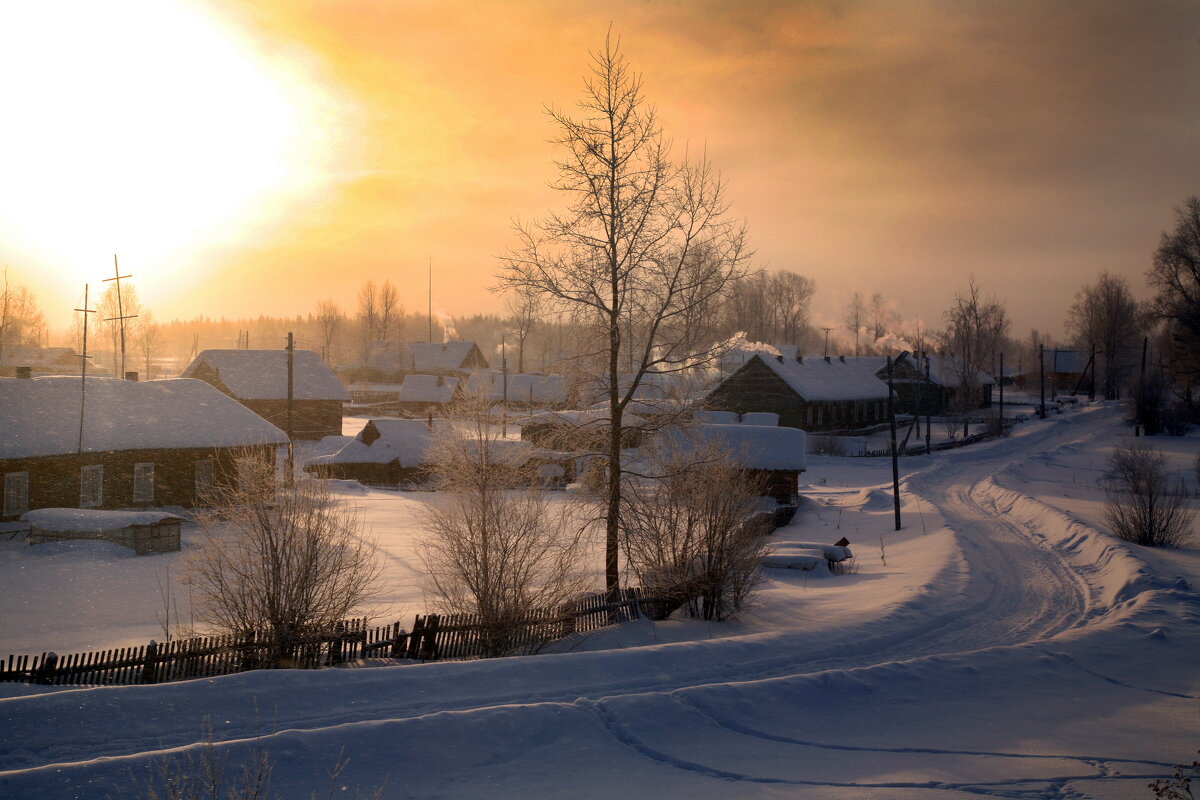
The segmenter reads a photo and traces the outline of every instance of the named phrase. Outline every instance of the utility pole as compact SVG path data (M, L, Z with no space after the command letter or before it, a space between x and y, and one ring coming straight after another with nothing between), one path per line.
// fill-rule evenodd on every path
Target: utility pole
M1039 418L1044 420L1046 418L1045 387L1044 350L1044 344L1039 344L1039 367L1040 389L1040 397Z
M87 351L88 314L96 312L88 307L88 284L85 283L85 292L83 308L76 308L75 311L83 313L82 352L79 356L81 360L81 398L78 443L77 453L81 453L83 441L86 393L86 373L87 361L90 356Z
M822 327L822 329L825 333L825 337L824 350L823 357L828 358L828 342L829 334L833 328L831 327Z
M1144 337L1143 342L1139 379L1135 401L1135 429L1134 433L1135 437L1140 436L1146 422L1142 417L1145 401L1144 385L1148 344L1148 337Z
M286 485L291 486L294 480L294 453L293 430L294 380L294 345L293 332L288 332L287 337L286 357L287 371L287 394L286 431L288 439L287 448L287 454L285 466Z
M892 465L895 525L895 531L901 531L901 515L899 489L898 462L896 431L895 406L893 395L893 363L892 356L887 356L888 396L888 411L890 430Z
M117 257L114 253L114 278L104 279L104 282L115 281L118 304L118 317L106 318L106 321L120 321L120 368L117 379L125 379L125 359L126 355L125 324L126 319L137 317L139 315L124 315L120 282L122 278L130 279L131 275L120 275Z
M926 407L926 423L925 427L926 449L926 455L931 454L931 407L935 399L931 397ZM923 351L922 356L924 360L926 381L926 388L932 385L931 378L931 370L930 359L927 351Z
M428 341L432 343L433 318L432 311L432 262L431 255L428 259Z
M999 381L999 434L1002 438L1005 432L1004 411L1004 354L1002 351L999 355L1000 372Z

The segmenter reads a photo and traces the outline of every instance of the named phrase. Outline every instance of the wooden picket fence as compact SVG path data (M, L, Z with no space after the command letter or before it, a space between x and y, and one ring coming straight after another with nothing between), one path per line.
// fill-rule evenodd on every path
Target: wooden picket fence
M663 619L678 605L659 598L648 598L640 588L626 588L614 602L604 593L588 596L564 608L537 609L499 629L484 625L476 614L417 615L411 631L402 630L399 622L369 629L363 619L340 622L331 630L315 631L295 637L283 653L276 653L267 631L254 631L242 636L207 636L90 653L25 655L11 655L0 661L0 682L24 682L48 685L116 685L147 684L231 674L271 666L308 669L358 663L367 658L407 659L419 661L472 659L492 656L533 654L555 640L638 618Z

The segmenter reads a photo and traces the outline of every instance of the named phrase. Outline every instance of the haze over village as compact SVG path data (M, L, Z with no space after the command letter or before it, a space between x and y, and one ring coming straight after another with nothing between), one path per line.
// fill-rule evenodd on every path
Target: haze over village
M0 359L0 796L30 798L522 797L1190 798L1200 740L1200 337L1200 10L1193 3L673 2L446 4L394 1L122 0L0 6Z

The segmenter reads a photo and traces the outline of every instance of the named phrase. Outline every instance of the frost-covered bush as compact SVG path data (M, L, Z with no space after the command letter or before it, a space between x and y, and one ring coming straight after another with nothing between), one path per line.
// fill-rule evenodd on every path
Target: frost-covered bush
M1186 506L1187 498L1171 488L1166 459L1160 452L1143 445L1117 447L1110 457L1107 470L1101 482L1107 501L1103 514L1111 532L1120 538L1139 545L1172 547L1181 545L1190 537L1194 515Z
M760 577L759 568L769 530L755 514L762 485L738 465L737 459L723 443L690 441L687 434L671 439L661 439L642 447L644 463L640 476L630 479L622 498L622 536L629 567L649 594L667 599L669 605L685 607L690 617L721 621L737 617L747 603Z

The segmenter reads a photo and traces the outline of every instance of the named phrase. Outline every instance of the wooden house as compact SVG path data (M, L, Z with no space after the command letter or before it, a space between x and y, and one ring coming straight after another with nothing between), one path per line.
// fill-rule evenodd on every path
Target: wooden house
M29 379L0 378L0 471L4 478L3 518L12 519L29 510L49 507L114 509L171 506L195 507L201 503L205 489L236 478L238 458L273 458L276 446L287 442L282 431L242 405L201 381L184 379L138 382L101 378L45 377Z
M213 349L202 351L183 372L182 377L198 379L210 384L283 430L288 428L287 352L283 350L244 350ZM316 352L296 349L293 355L293 380L291 430L294 439L317 439L342 433L343 403L350 399L349 393Z
M462 386L459 378L440 375L422 374L409 374L404 377L397 396L396 407L400 413L407 416L416 417L441 413L447 406L460 398L462 394Z
M770 412L779 415L779 425L806 430L843 430L869 427L887 421L888 386L873 374L835 358L794 358L756 354L723 381L708 396L707 405L709 409L732 411L742 414L749 412Z
M390 376L394 379L406 373L419 373L445 375L454 375L479 369L487 369L489 365L476 343L469 341L451 341L447 342L410 342L406 343L380 342L372 347L365 366L376 376Z
M675 438L682 447L716 445L729 452L744 469L762 481L765 494L781 503L794 503L798 494L799 475L806 470L807 437L804 431L793 427L746 424L699 424L690 426L665 430L660 435Z
M933 383L942 393L944 409L957 410L965 409L969 411L991 406L995 380L989 373L952 356L933 354L928 354L917 358L922 371L927 373ZM959 398L963 391L969 393L965 400Z
M905 351L891 358L891 381L895 396L897 414L943 415L946 411L947 395L945 388L925 374L924 359ZM888 382L888 356L839 357L840 361L873 375L884 383Z

